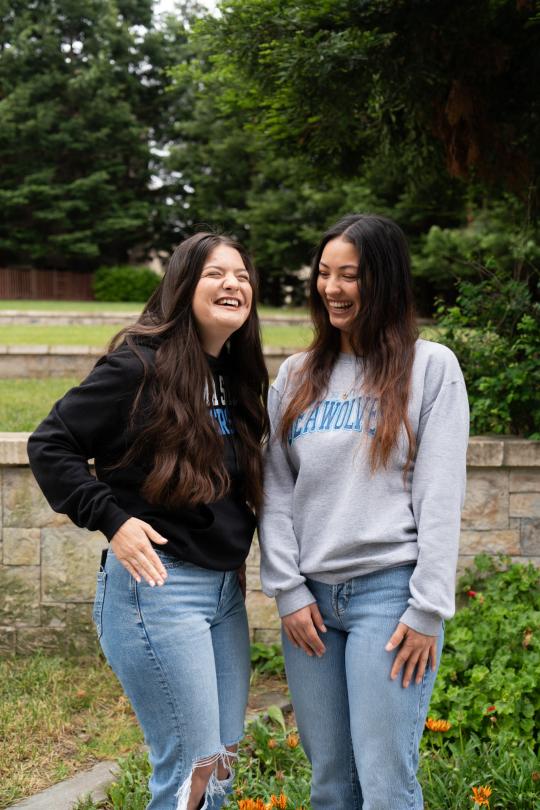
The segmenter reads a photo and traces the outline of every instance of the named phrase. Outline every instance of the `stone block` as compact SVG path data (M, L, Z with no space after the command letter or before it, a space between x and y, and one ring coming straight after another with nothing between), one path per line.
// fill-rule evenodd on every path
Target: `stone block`
M15 654L16 646L16 629L12 627L0 627L0 658L2 658Z
M93 600L95 592L96 577L99 566L101 551L108 543L100 532L92 532L70 525L42 529L42 602L89 602Z
M482 553L495 554L507 554L509 555L521 553L520 540L520 533L518 529L510 529L506 530L478 531L470 530L462 531L460 537L460 553L466 555L474 555Z
M540 517L540 493L515 493L510 495L510 515L515 517L530 518Z
M69 523L69 519L65 516L53 512L40 490L29 468L14 468L4 468L3 483L3 492L4 506L3 523L5 527L14 528L39 528L47 526L54 526Z
M250 627L252 632L257 629L280 629L280 622L275 601L266 597L261 591L248 591L246 602Z
M39 566L2 566L0 568L0 624L15 626L25 625L40 626L40 591Z
M509 494L508 487L509 473L504 470L471 469L468 474L466 499L462 516L462 529L504 529L508 527L508 516Z
M256 629L252 631L252 641L257 642L267 644L281 643L281 637L279 629Z
M510 473L509 485L510 493L521 492L540 492L540 470L534 469L519 469L517 470L511 470Z
M4 432L0 432L0 464L5 465L28 465L28 458L26 449L27 439L30 434L26 432L16 432L10 433Z
M66 618L67 606L64 604L41 605L41 626L43 627L64 628L66 624Z
M529 440L525 439L517 439L505 438L504 465L514 467L540 467L540 441Z
M246 569L246 581L248 590L259 591L261 590L261 585L260 581L259 568L258 566L254 566L248 565Z
M501 440L497 440L486 438L478 438L474 437L469 441L467 453L467 465L471 467L499 467L502 465L504 456L504 442Z
M20 628L17 632L16 653L22 655L29 655L37 652L48 653L63 653L65 650L65 630L60 628Z
M540 556L540 519L522 519L521 524L521 553L528 556Z
M99 649L99 644L94 624L92 620L92 604L68 604L66 614L66 631L65 636L66 652L71 655L92 655L97 653Z
M4 528L3 533L3 562L7 565L40 565L40 529L22 529Z

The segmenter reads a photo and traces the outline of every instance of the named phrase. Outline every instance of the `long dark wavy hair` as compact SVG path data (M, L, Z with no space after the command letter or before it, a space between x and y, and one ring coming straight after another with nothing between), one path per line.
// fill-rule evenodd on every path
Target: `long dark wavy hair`
M143 362L144 374L132 407L130 422L135 436L133 444L115 467L126 466L142 457L152 459L152 466L141 491L148 502L163 504L173 508L209 503L226 495L230 488L230 478L224 464L224 441L209 410L208 393L213 391L214 384L210 366L201 344L192 310L192 300L205 263L214 249L225 244L238 251L248 272L253 294L253 302L249 318L228 340L229 391L231 415L238 438L236 449L244 475L246 500L258 512L263 498L261 444L267 436L268 423L265 405L268 386L268 376L264 360L256 304L257 277L252 261L242 246L227 236L201 231L184 241L173 252L162 281L150 298L136 323L120 331L111 341L109 352L125 342ZM139 344L156 344L155 365L151 369Z
M371 471L387 466L393 449L397 446L400 430L404 426L408 440L408 454L404 470L405 475L415 454L415 439L407 414L411 374L416 340L418 336L413 300L409 251L404 234L396 223L382 216L362 214L351 214L344 217L325 233L314 255L310 279L310 305L314 328L314 338L308 350L306 359L298 374L296 390L284 413L281 426L282 436L286 437L295 419L311 405L323 398L331 372L340 351L340 331L331 325L327 311L317 288L319 265L324 248L329 241L340 238L354 245L359 255L359 272L360 308L349 335L353 352L363 357L365 369L364 387L380 399L379 420L370 451Z

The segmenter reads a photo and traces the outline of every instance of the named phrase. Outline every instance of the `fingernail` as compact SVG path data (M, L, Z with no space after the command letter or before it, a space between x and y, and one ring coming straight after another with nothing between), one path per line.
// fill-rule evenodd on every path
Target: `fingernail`
M387 651L391 651L392 649L392 645L389 643L387 643L385 647L386 652Z
M155 587L155 582L153 580L149 580L149 583L151 587Z
M325 632L326 634L327 630L326 626L324 626L323 624L322 628L322 632Z

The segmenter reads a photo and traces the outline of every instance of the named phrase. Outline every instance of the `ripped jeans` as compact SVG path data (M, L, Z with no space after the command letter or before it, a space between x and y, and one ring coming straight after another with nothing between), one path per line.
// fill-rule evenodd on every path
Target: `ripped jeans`
M186 810L194 766L221 762L228 767L224 746L236 745L242 737L249 685L250 657L247 616L236 572L218 572L187 563L156 549L168 573L164 586L152 588L145 582L137 583L109 549L104 569L99 571L94 611L94 619L102 648L135 711L149 747L153 771L149 784L152 798L146 810ZM232 789L233 771L222 781L213 772L203 802L203 810L218 810Z

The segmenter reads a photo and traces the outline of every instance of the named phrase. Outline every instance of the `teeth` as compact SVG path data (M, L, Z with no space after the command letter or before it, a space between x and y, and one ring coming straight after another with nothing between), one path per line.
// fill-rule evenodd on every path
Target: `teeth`
M346 309L352 306L352 302L346 302L328 301L329 306L334 309Z
M223 298L216 301L217 304L222 305L232 306L236 308L239 306L239 301L235 299L229 298Z

